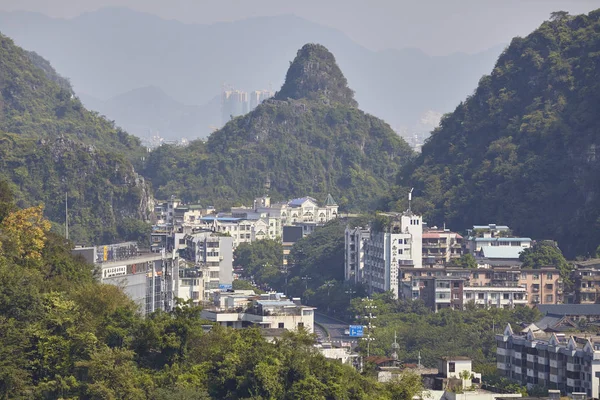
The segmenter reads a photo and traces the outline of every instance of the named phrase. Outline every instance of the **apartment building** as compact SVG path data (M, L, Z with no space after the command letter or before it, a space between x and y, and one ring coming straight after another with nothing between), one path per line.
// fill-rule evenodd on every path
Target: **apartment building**
M431 266L434 265L445 265L455 259L460 258L463 254L463 237L457 233L451 231L447 229L430 228L423 231L422 242L422 264Z
M469 232L469 236L466 242L466 248L469 253L474 255L483 256L482 251L489 247L496 247L513 248L518 260L518 253L524 249L531 247L532 240L529 238L517 237L513 237L509 228L505 226L493 224L487 225L475 225Z
M344 280L356 284L363 282L364 276L363 277L365 262L365 246L370 236L370 229L360 227L350 228L348 225L345 230L345 257Z
M422 300L426 306L436 312L445 308L464 309L467 304L473 304L479 307L514 308L519 305L527 305L527 296L526 289L522 287L492 287L470 286L469 281L461 278L447 276L429 277L413 277L410 282L403 282L403 297L407 299Z
M600 303L600 259L590 259L592 260L582 261L575 263L576 269L572 274L572 278L574 285L573 302L577 304L596 304Z
M550 389L558 389L564 394L585 393L588 398L600 398L600 337L595 334L586 333L568 334L546 333L542 331L513 332L512 327L508 324L503 333L496 335L497 351L496 350L497 368L500 374L529 387L536 385Z
M238 329L253 326L270 329L277 328L291 330L305 329L310 333L314 333L314 312L316 308L302 305L299 298L287 299L282 293L270 293L258 295L236 292L223 292L216 295L213 306L203 309L201 316L205 319L229 327Z
M363 270L363 282L371 293L378 292L391 291L397 299L400 295L399 278L398 272L400 267L407 266L422 268L422 217L409 211L402 213L382 214L389 218L384 225L379 227L372 227L369 238L364 246L364 252L365 264Z
M132 300L139 305L142 315L146 315L158 310L171 311L174 303L174 292L178 270L177 256L163 251L159 254L139 251L136 241L85 248L77 248L73 250L73 254L80 254L88 260L93 260L101 283L109 284L121 287Z
M193 266L199 267L202 277L204 286L202 296L203 301L209 299L211 294L231 285L233 280L233 239L228 236L224 236L211 231L201 231L194 233L185 235L185 248L181 252L182 257ZM188 279L186 276L181 279Z
M404 298L414 298L414 293L410 292L410 297L406 293L406 285L419 278L452 278L464 281L464 303L471 301L478 305L503 306L511 304L516 305L524 304L531 307L541 304L560 304L563 300L563 285L558 269L551 267L546 267L539 269L523 269L516 267L500 267L471 269L452 267L424 268L400 267L399 278L404 284Z

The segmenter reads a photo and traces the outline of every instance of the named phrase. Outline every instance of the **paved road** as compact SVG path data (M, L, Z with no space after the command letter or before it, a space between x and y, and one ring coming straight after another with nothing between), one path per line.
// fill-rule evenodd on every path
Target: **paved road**
M328 330L332 344L337 345L342 345L344 342L354 347L358 342L357 338L351 338L343 332L348 329L349 325L342 321L319 313L315 313L315 322L323 326Z

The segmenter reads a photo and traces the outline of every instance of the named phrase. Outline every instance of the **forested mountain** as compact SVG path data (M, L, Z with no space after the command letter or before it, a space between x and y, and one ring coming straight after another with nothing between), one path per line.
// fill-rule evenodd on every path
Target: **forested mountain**
M124 8L107 8L83 14L72 19L52 18L38 13L22 12L0 12L0 27L22 47L35 51L47 59L72 82L76 93L108 101L116 96L138 88L156 86L178 102L188 105L205 105L218 95L224 82L246 91L281 87L284 77L284 70L302 45L311 42L324 44L335 55L357 97L362 109L387 121L394 128L412 128L428 110L448 112L471 91L480 77L490 69L505 44L474 54L457 53L444 56L431 56L417 49L373 51L357 44L342 32L293 15L248 18L236 21L211 24L187 24ZM112 110L97 109L131 133L131 118L123 119L123 113L108 113ZM208 136L212 122L205 114L198 114L199 137ZM155 128L165 127L170 115L165 108L165 114L156 115L155 119L163 118ZM131 107L143 109L143 101ZM162 131L165 138L170 131Z
M600 158L597 154L600 137L600 9L586 15L570 16L563 12L553 13L551 19L525 38L515 38L499 58L491 74L482 78L475 92L443 119L440 127L435 130L416 162L401 175L400 182L405 188L415 186L414 207L426 212L427 220L435 225L445 223L455 229L464 229L476 223L501 223L509 225L517 233L538 239L555 238L567 256L591 254L600 242Z
M266 184L270 184L270 193L275 198L309 195L324 200L330 192L344 208L355 209L372 206L377 199L386 192L398 171L413 155L407 143L397 136L386 123L359 110L345 79L332 54L322 45L308 44L300 50L290 67L281 91L248 114L231 120L225 127L211 135L206 143L197 141L184 148L163 145L149 155L145 171L158 191L157 195L164 198L172 194L180 195L184 200L198 200L206 204L221 206L250 202L255 197L264 194Z
M12 182L19 205L24 206L44 202L46 214L55 223L64 224L65 216L64 198L66 193L70 199L69 216L71 227L71 238L78 242L107 241L128 237L132 226L139 226L134 220L145 217L149 195L149 190L143 179L134 170L133 163L139 163L144 152L137 138L129 135L95 113L87 111L73 95L67 82L56 73L48 62L19 48L6 36L0 35L0 177Z

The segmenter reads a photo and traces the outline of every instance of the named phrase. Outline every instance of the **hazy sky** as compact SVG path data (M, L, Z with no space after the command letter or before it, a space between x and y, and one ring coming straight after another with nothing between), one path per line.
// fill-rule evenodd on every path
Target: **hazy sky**
M188 23L210 23L236 20L249 17L294 14L312 21L341 30L358 43L373 50L392 48L417 47L432 55L446 54L458 51L472 53L500 44L508 44L513 36L527 34L549 17L551 11L564 10L574 14L587 12L600 7L600 0L372 0L168 0L0 0L0 11L17 10L36 11L55 17L73 17L85 12L108 6L121 6Z

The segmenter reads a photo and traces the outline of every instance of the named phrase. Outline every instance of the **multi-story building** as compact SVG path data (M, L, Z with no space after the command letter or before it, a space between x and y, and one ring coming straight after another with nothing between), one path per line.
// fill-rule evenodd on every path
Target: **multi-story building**
M522 287L494 287L470 286L469 281L461 278L446 276L438 277L413 277L410 283L405 282L403 286L404 298L415 300L421 300L435 312L445 308L464 309L466 305L470 303L480 307L513 308L519 305L527 305L527 290Z
M523 269L516 267L499 267L474 269L451 267L425 268L415 268L410 266L400 267L399 278L404 284L403 294L405 298L414 298L412 291L407 291L406 287L412 287L411 282L423 278L449 278L460 279L464 281L464 300L465 304L471 301L478 305L484 305L503 306L512 301L514 305L525 304L531 307L540 304L561 304L563 299L563 285L558 268L546 267L539 269Z
M249 110L251 111L264 101L274 96L274 92L270 90L256 90L249 93Z
M202 318L233 328L243 328L251 326L257 326L263 328L275 328L291 330L305 329L310 333L314 333L314 312L315 308L302 305L299 298L287 299L282 293L269 293L261 295L252 295L236 292L223 292L216 295L213 306L202 310Z
M222 90L221 101L222 125L225 125L232 117L236 117L248 113L248 93L244 91L236 90Z
M135 242L122 243L86 248L75 248L73 253L81 253L89 260L93 260L101 283L110 284L118 286L135 302L139 305L142 315L146 315L158 310L171 311L173 307L174 297L174 291L178 274L178 264L176 255L170 254L163 251L159 253L146 253L140 252Z
M344 279L349 282L356 284L363 282L364 276L363 276L365 261L365 246L370 236L370 229L359 227L351 228L347 226L345 230L345 266Z
M596 304L600 303L600 259L591 259L591 260L576 262L575 265L576 269L572 272L572 278L574 285L573 302L577 304Z
M510 229L506 226L501 226L493 224L486 225L488 226L475 225L469 232L469 236L466 244L467 250L470 254L482 256L482 248L489 247L506 247L514 249L516 253L516 257L518 260L518 253L524 249L531 247L532 240L529 238L517 237L511 237Z
M447 229L427 229L423 232L422 247L422 265L445 265L455 259L460 258L463 254L463 237L457 233L451 231Z
M595 334L586 333L560 334L529 330L525 332L514 333L511 326L507 325L503 333L496 335L497 351L497 368L500 374L530 387L536 385L550 389L557 389L566 394L585 393L588 398L600 398L600 337Z
M417 268L422 268L422 217L409 211L399 214L383 214L389 218L386 225L378 228L372 227L369 238L364 247L365 251L365 263L363 277L363 282L370 292L378 292L391 291L397 299L399 295L399 277L398 272L400 267L411 266Z
M217 233L209 231L203 231L185 235L185 248L181 252L184 259L194 266L199 267L202 275L204 285L202 299L207 300L211 294L222 289L231 287L233 279L233 241L231 237L220 235Z

